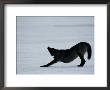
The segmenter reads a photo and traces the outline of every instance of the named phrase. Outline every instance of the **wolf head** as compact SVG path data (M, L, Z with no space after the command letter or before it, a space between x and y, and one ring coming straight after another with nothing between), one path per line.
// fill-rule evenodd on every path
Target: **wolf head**
M47 48L49 52L51 55L51 56L55 56L58 51L57 49L51 48L49 47Z

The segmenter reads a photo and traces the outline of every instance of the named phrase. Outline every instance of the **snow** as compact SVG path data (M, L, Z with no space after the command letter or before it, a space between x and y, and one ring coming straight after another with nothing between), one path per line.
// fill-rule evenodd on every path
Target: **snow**
M37 16L33 17L17 16L17 65L17 74L94 74L94 17L90 16L80 17L71 16L71 17L47 17L39 17ZM80 59L79 57L72 62L64 64L66 63L59 62L49 67L39 67L42 65L49 63L53 58L49 53L47 49L48 46L59 49L67 49L80 42L89 42L92 48L92 56L90 60L87 59L87 54L85 54L86 63L84 67L78 67L76 66L80 64Z

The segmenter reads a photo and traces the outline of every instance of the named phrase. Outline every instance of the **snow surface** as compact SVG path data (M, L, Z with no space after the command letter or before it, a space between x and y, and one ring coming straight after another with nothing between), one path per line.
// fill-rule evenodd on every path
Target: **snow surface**
M94 17L90 16L80 17L71 16L65 17L60 16L54 17L49 17L51 16L45 17L41 17L37 16L33 17L21 16L17 16L17 64L16 62L17 68L17 74L94 74ZM92 48L92 56L90 60L87 59L87 54L85 54L86 63L84 67L78 67L76 66L80 64L80 59L79 57L72 62L70 63L65 63L59 62L49 67L39 67L42 65L49 63L53 58L49 53L47 49L48 46L59 49L67 49L80 42L89 42Z

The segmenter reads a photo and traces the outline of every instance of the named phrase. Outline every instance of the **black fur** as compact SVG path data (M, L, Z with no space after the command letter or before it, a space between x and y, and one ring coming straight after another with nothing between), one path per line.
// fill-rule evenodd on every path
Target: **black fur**
M49 63L45 65L39 67L47 67L51 65L60 61L64 63L68 63L72 61L78 57L79 56L81 60L81 61L80 65L77 66L81 67L84 66L85 62L86 62L84 58L85 51L86 52L88 52L88 59L92 58L91 57L91 54L92 52L90 44L85 42L82 42L78 43L78 44L74 46L69 49L64 50L60 50L48 47L49 48L47 48L51 55L52 56L54 56L54 60Z

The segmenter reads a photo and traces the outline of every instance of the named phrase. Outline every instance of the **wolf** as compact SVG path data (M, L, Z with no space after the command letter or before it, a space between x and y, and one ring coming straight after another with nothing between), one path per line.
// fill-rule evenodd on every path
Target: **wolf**
M60 49L60 50L49 47L47 48L51 56L53 56L54 60L53 60L47 64L45 65L39 66L42 67L49 67L49 66L54 64L58 62L69 63L76 59L78 57L80 57L81 62L78 66L77 64L78 67L83 67L86 61L85 62L84 56L87 51L88 55L88 59L90 59L92 54L92 50L90 44L86 42L81 42L75 45L69 49L65 49L64 51L64 49Z

